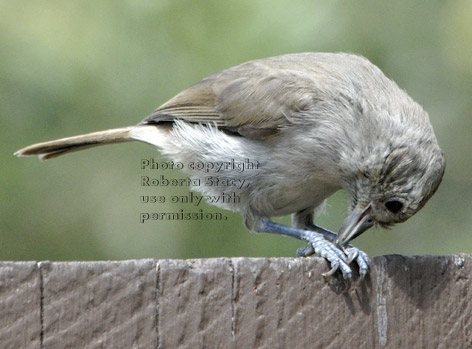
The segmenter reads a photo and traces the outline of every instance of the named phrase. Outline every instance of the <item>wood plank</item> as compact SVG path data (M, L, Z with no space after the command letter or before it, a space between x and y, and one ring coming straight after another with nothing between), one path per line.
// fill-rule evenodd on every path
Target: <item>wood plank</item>
M192 260L143 260L112 262L42 262L39 269L35 262L0 262L0 348L63 348L67 347L108 348L171 348L178 347L201 348L351 348L355 347L370 348L472 348L472 255L405 257L396 255L376 257L372 261L369 275L364 282L346 293L340 293L337 279L324 280L322 273L328 270L327 262L320 258L227 258Z
M398 348L472 348L472 285L470 277L472 273L472 257L467 255L447 256L404 257L394 255L373 258L370 275L361 286L345 294L333 292L334 286L324 282L321 273L328 270L326 262L318 258L306 259L234 259L235 285L235 335L236 347L305 348L377 348L381 347Z
M218 259L194 260L163 260L159 262L159 348L175 348L179 347L192 348L230 348L231 341L232 319L231 309L232 275L231 265L229 259L220 258Z
M16 349L19 348L40 348L41 323L40 314L41 291L40 286L40 273L36 262L0 262L0 347Z
M156 320L156 285L157 277L155 260L137 260L135 261L107 262L55 262L43 266L43 308L44 348L155 348L157 344Z

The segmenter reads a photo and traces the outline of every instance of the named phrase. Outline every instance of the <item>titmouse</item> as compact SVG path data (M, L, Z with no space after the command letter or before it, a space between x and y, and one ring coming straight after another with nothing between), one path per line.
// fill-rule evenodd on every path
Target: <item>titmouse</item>
M328 276L339 270L348 282L352 277L351 261L357 262L361 279L368 273L368 256L348 243L374 225L389 226L404 221L416 213L436 191L444 173L445 161L426 112L373 64L361 56L339 53L299 53L251 61L216 73L181 92L158 108L136 126L108 130L31 145L14 153L19 156L37 155L43 160L99 145L130 141L140 141L154 145L166 156L185 165L185 169L203 184L193 188L207 195L236 195L240 201L216 204L226 209L240 212L248 229L252 231L280 234L306 241L308 245L298 250L298 255L306 256L315 253L327 259L331 266ZM314 212L330 195L343 188L349 197L348 214L338 235L313 224ZM189 163L217 164L231 161L235 163L257 162L258 166L244 171L222 166L218 172L189 167ZM292 227L272 222L271 217L292 214ZM225 185L205 185L205 179L210 173ZM226 185L242 181L245 185Z

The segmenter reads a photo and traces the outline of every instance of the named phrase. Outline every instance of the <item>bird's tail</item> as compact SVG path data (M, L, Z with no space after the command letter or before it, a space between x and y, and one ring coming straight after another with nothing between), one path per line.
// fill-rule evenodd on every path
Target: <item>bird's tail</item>
M45 160L59 156L70 152L77 151L101 145L138 140L150 143L147 139L143 139L140 136L143 132L152 133L154 137L159 137L161 135L155 133L163 132L154 126L132 126L123 128L113 129L59 139L47 142L34 144L19 150L14 154L17 156L32 156L37 155L41 160Z

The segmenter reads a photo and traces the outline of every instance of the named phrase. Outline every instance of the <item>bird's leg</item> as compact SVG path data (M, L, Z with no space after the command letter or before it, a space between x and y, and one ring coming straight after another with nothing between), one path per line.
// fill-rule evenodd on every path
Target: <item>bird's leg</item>
M332 242L327 240L324 235L315 231L299 229L300 228L289 227L281 224L275 223L267 219L262 221L257 229L259 232L263 232L284 235L308 242L311 247L316 254L326 259L331 264L331 270L324 274L324 276L329 276L335 273L338 268L342 272L344 279L350 282L352 278L352 271L348 264L345 253Z
M292 215L292 225L299 228L316 232L324 236L329 241L334 243L337 236L337 234L324 228L318 226L313 223L313 210L305 210ZM345 246L336 246L342 249L347 256L347 263L349 264L355 260L359 267L359 273L361 280L365 277L368 271L369 258L367 254L350 244L346 244ZM316 253L313 247L310 243L305 246L298 249L297 252L297 256L302 256L306 257Z

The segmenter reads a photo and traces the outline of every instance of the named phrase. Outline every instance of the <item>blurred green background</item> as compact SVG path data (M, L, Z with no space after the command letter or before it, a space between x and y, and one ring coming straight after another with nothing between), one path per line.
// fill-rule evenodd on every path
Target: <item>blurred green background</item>
M214 1L110 1L33 1L0 0L0 196L0 260L85 260L151 258L184 258L226 256L292 256L302 242L265 234L250 234L245 228L239 215L205 206L204 211L225 213L230 218L223 223L186 221L139 223L139 213L143 211L174 211L183 205L147 206L139 202L139 196L153 191L140 187L140 159L153 157L165 160L149 145L134 143L95 148L42 163L35 158L15 158L13 152L29 144L103 129L135 124L176 93L214 72L248 60L287 53L310 51L352 52L365 55L428 110L447 161L446 175L437 193L422 211L408 221L389 230L370 230L354 242L371 255L394 253L410 255L472 253L472 181L471 177L472 161L472 2L468 0L448 1L293 1L285 0L245 1L236 0ZM326 214L316 220L319 225L338 231L345 214L346 195L340 191L330 199ZM171 191L182 195L188 194L186 187ZM158 187L154 193L172 194Z

